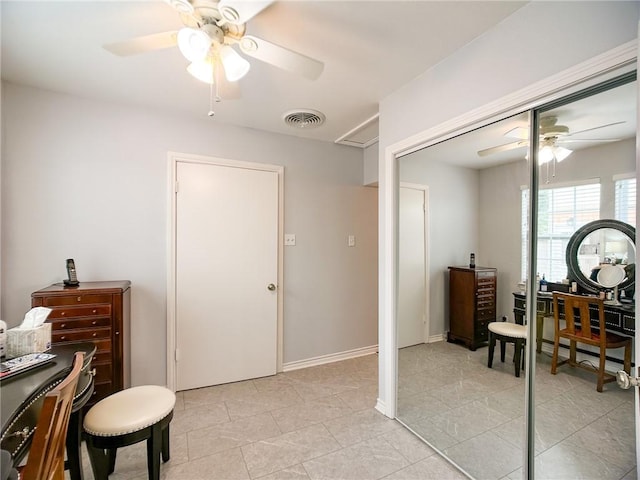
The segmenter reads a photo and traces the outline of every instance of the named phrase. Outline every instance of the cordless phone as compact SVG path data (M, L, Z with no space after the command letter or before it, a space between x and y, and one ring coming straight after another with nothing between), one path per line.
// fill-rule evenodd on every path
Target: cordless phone
M64 279L64 286L78 286L79 284L77 277L75 266L75 263L73 259L66 259L66 267L68 275L68 279Z

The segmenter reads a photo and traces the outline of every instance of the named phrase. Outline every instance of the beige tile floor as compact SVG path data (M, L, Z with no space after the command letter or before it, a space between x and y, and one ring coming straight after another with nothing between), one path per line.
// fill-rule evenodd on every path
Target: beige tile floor
M272 480L342 479L357 480L460 479L467 478L396 421L386 418L374 409L377 397L378 369L377 354L285 373L270 377L178 393L174 417L171 426L171 460L161 466L161 479L166 480L228 480L257 479ZM143 443L118 450L115 472L109 477L113 480L146 480L146 451ZM85 480L94 479L84 453Z
M174 418L171 425L171 460L160 467L162 480L213 480L217 479L312 480L321 479L368 480L461 479L468 478L401 425L374 410L377 395L378 357L370 356L285 373L270 377L178 393ZM402 349L399 359L399 418L477 479L522 479L522 443L524 423L524 377L515 378L512 363L501 364L497 355L493 369L486 368L487 348L472 352L459 345L442 342ZM562 366L557 376L549 375L549 356L540 354L536 377L536 479L636 479L634 430L633 421L633 394L608 383L603 394L596 394L594 375ZM113 480L146 480L146 453L144 443L120 449ZM85 480L94 480L84 453Z
M437 449L443 452L472 476L479 479L522 479L522 449L524 433L524 376L515 378L511 349L507 349L507 362L500 363L498 350L492 369L487 369L487 347L472 352L459 345L440 342L401 349L399 357L399 385L398 418ZM550 375L550 356L544 352L536 356L536 409L535 475L541 479L636 479L633 390L620 390L615 383L606 385L603 394L595 391L595 374L566 366L559 367L557 375Z

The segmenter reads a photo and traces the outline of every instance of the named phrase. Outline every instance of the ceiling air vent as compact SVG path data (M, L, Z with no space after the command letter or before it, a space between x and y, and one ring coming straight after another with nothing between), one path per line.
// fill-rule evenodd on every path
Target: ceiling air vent
M294 110L284 113L283 118L285 123L290 126L301 129L318 127L324 123L326 116L320 112L313 110L306 109L304 110Z

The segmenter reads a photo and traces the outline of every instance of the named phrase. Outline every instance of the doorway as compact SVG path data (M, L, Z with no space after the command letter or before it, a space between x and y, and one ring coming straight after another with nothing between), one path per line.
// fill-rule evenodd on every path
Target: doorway
M416 184L402 183L400 187L399 200L399 237L400 247L399 251L398 280L399 284L398 295L398 349L418 344L427 343L429 335L428 310L428 281L427 272L428 250L427 245L428 225L428 187Z
M281 369L282 329L281 259L282 215L282 167L211 158L170 154L172 219L170 232L171 252L168 297L168 383L177 391L272 375Z

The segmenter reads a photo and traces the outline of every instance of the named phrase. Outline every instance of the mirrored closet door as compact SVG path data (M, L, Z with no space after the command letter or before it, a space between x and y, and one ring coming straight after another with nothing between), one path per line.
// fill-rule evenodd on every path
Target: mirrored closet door
M398 349L397 419L466 474L477 479L523 478L524 455L530 454L537 478L636 478L634 390L623 390L613 381L597 391L598 368L600 355L598 346L577 344L576 366L564 363L551 372L556 327L553 315L553 291L596 298L603 294L608 333L633 341L635 329L634 297L635 249L635 182L636 82L632 76L532 112L524 112L401 157L398 161L399 177L397 329ZM525 335L535 334L515 367L516 346L525 343L497 335L490 369L489 323L506 321L510 327L524 324ZM624 348L607 349L605 371L614 373L624 367ZM536 309L527 307L528 271L533 272L530 289L536 289ZM558 364L570 356L569 341L562 339L558 348ZM631 228L598 230L600 220L614 220L613 226L627 225ZM599 337L594 311L590 312L591 336ZM597 271L606 271L619 286L605 287L606 275ZM526 386L531 372L531 402L527 403ZM559 331L567 327L564 312L558 318ZM531 122L537 127L538 137L530 141ZM534 420L531 434L526 429L528 412ZM566 256L569 250L578 254L571 262ZM535 173L528 158L532 151ZM577 279L575 268L584 273Z

